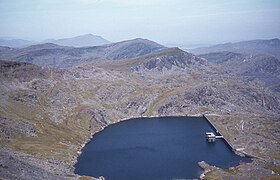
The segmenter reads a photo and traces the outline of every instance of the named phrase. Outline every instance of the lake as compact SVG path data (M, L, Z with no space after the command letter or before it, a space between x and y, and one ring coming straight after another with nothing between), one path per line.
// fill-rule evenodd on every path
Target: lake
M223 139L218 139L213 143L206 142L205 132L216 132L204 117L162 117L160 118L141 118L124 121L109 126L102 131L94 135L92 139L82 150L82 154L78 157L78 161L75 167L75 174L97 177L102 176L107 180L162 180L198 178L203 171L198 165L198 161L204 161L211 165L223 168L227 168L237 165L240 161L247 162L252 161L248 158L239 156L233 153Z

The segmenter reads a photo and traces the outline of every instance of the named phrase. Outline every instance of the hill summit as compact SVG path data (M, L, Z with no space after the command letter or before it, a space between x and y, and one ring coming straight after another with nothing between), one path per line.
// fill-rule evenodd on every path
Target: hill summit
M91 34L86 34L84 35L78 36L70 38L65 38L52 41L50 42L63 46L70 46L77 47L94 46L99 46L107 44L110 44L111 42L103 38L103 37Z

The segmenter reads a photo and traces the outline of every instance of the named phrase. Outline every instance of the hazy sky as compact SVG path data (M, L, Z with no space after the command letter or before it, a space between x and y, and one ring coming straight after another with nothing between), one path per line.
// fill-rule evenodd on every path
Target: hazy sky
M0 37L13 37L34 40L39 40L51 38L61 38L74 36L89 33L100 35L111 41L117 41L139 37L146 38L165 44L170 43L179 44L202 43L213 43L244 40L260 38L269 38L280 37L280 0L0 0Z

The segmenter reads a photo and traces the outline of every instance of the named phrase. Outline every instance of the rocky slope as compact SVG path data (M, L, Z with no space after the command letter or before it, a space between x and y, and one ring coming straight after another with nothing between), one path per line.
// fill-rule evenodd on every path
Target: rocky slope
M116 61L106 61L95 63L96 66L108 70L129 71L133 72L134 71L139 73L158 72L166 71L173 72L170 70L179 69L187 69L190 71L195 71L200 68L207 69L207 64L206 60L193 55L177 48L167 48L154 53L149 54L133 58Z
M233 72L237 73L236 74L252 76L255 74L269 74L280 77L280 60L272 56L264 55L247 55L238 53L228 52L215 52L217 53L213 53L198 55L212 62L219 64Z
M1 61L0 88L0 127L1 131L0 142L0 177L6 179L27 179L31 177L53 179L75 179L79 177L73 173L73 166L78 156L77 152L93 133L98 132L108 125L131 117L152 116L167 116L174 115L178 116L206 114L234 146L249 154L260 157L259 159L254 159L254 164L243 164L231 170L224 170L212 167L205 177L231 178L236 177L244 178L269 177L279 178L280 157L278 152L280 135L279 131L280 95L263 85L260 81L240 77L230 74L219 65L211 63L204 59L176 48L166 49L151 42L150 48L146 49L146 40L138 39L136 45L130 45L131 41L125 42L129 50L129 54L123 53L127 48L123 48L122 43L106 46L109 50L105 54L108 60L100 62L87 62L67 68L58 69L33 65L28 63ZM125 60L113 61L121 58L131 58ZM109 47L118 49L114 51Z
M230 73L240 76L251 78L255 78L263 82L273 90L279 92L280 88L280 60L272 56L264 55L247 55L238 53L228 52L214 52L216 53L203 54L199 56L204 58L211 62L213 62L221 66Z

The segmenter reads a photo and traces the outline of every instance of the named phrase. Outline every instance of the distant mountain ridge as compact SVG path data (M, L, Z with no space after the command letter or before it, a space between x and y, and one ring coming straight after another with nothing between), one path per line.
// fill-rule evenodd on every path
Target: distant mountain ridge
M56 44L62 46L81 47L98 46L109 44L113 43L109 41L100 36L95 35L91 34L84 34L86 35L82 35L74 37L69 38L55 39L50 39L42 41L30 41L22 39L4 38L0 38L0 46L3 46L13 48L24 48L33 45L35 45L47 43L51 43Z
M0 46L15 48L21 48L26 47L32 45L37 43L33 41L30 41L22 39L12 39L8 38L10 39L0 39Z
M21 62L27 62L41 66L58 67L68 67L76 65L85 62L93 62L99 60L117 60L131 58L151 53L166 48L161 45L146 39L142 39L138 38L138 39L129 40L102 46L84 47L77 48L65 46L60 46L55 44L49 43L34 45L26 48L18 49L4 48L0 49L1 50L0 59Z
M55 40L49 41L52 43L63 46L81 47L94 46L99 46L113 43L109 41L100 36L95 35L91 34L86 34L84 35L78 36L70 38L66 38Z
M195 54L203 54L217 52L226 51L239 53L256 55L257 54L264 54L273 56L279 59L280 59L280 40L276 38L275 39L261 40L241 41L242 42L232 43L219 44L212 46L208 47L204 47L192 49L187 50Z

